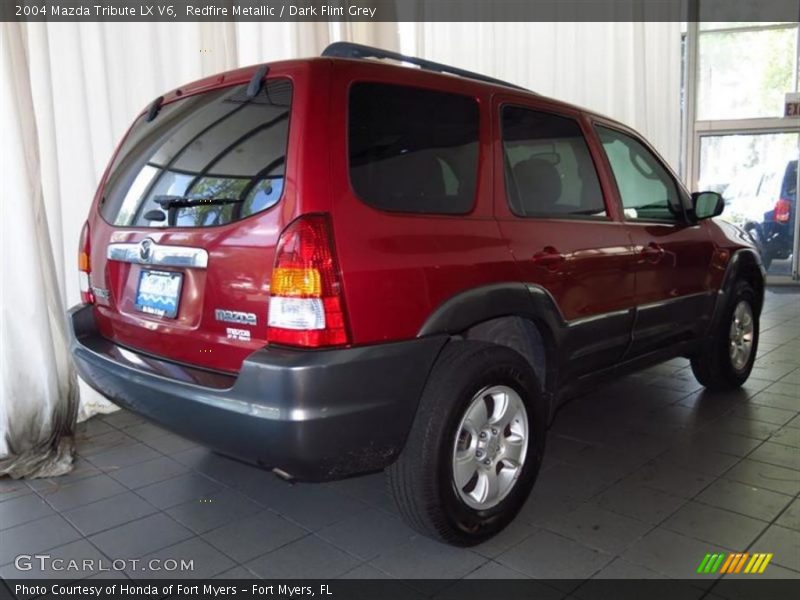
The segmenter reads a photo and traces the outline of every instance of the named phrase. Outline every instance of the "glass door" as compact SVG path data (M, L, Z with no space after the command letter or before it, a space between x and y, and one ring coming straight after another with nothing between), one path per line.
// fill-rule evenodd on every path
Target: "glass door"
M721 218L739 226L749 233L758 248L771 281L791 278L797 271L795 263L796 255L798 196L798 157L800 153L800 133L792 132L758 133L701 134L699 140L699 158L698 189L718 191L725 198L725 210Z

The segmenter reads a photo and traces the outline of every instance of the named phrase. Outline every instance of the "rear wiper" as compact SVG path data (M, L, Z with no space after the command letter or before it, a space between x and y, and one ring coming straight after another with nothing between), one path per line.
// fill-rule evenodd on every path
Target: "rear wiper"
M173 208L179 208L210 205L220 205L240 203L242 199L226 198L196 198L180 196L166 195L158 195L153 200L157 203L165 210Z

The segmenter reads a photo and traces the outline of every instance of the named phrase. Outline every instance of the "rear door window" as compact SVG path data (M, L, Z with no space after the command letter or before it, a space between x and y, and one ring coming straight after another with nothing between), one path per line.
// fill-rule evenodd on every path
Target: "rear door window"
M578 217L606 217L605 203L595 167L589 149L578 122L572 118L515 106L505 106L502 110L503 147L506 178L507 197L510 209L518 216L559 218Z
M463 214L472 210L476 191L479 129L479 107L475 98L432 90L380 83L362 82L351 86L349 98L349 169L351 184L356 194L366 203L382 210L417 213Z
M226 224L270 208L278 202L283 192L292 88L288 79L270 80L256 98L246 96L246 86L238 86L190 97L168 104L149 124L142 116L134 126L113 165L107 182L101 212L107 221L117 226L153 227L206 227Z

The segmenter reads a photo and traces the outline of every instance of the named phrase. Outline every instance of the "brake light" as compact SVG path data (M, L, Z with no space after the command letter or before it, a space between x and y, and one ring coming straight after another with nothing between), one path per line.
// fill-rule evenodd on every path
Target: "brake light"
M780 223L788 223L790 219L791 209L792 204L789 199L782 198L777 201L774 210L775 220Z
M297 219L286 228L279 238L272 274L267 336L268 342L303 347L318 347L344 345L349 342L344 311L343 294L338 265L336 260L329 218L325 215L307 215Z
M95 300L91 290L90 281L91 266L90 263L90 234L88 222L85 222L81 232L79 244L78 261L80 295L82 303L88 303L93 304Z

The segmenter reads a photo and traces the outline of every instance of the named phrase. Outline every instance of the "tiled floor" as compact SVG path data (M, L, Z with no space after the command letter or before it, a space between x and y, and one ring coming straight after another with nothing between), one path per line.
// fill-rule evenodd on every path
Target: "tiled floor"
M800 294L783 289L770 292L762 321L761 349L752 377L740 392L717 395L706 394L695 381L685 360L675 360L616 382L568 404L561 411L550 433L545 464L532 496L516 521L501 536L473 549L454 549L416 535L398 519L381 474L323 485L288 485L266 472L223 458L123 411L81 424L75 472L58 480L0 481L0 577L18 576L12 561L17 554L43 552L59 558L168 558L194 560L194 577L436 578L610 578L691 577L705 553L720 550L773 552L774 558L766 573L772 577L800 577ZM128 576L158 576L166 573L129 571Z

